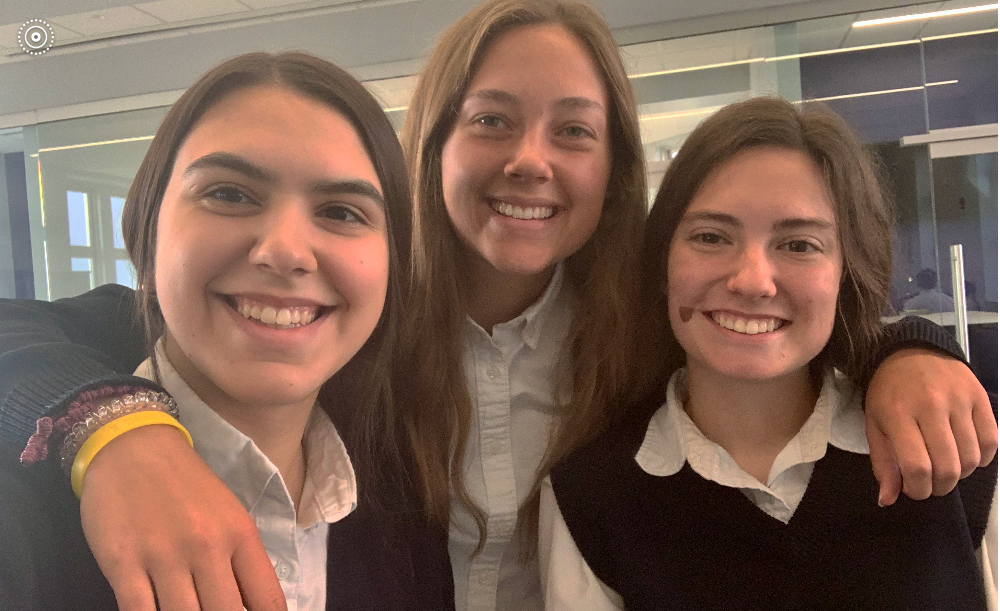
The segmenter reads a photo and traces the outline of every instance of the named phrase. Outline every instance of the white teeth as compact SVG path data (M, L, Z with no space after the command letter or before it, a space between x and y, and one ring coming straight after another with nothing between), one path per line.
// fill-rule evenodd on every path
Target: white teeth
M276 319L277 313L276 309L270 306L266 306L261 313L260 320L266 324L276 324Z
M501 202L494 202L491 206L493 210L502 215L522 220L545 219L554 215L555 211L554 207L547 206L529 207L525 208L517 207Z
M717 312L713 312L712 316L716 323L725 328L740 333L752 335L770 332L782 326L782 320L773 318L765 320L748 320L735 317Z
M278 325L287 325L291 323L292 316L290 311L286 308L282 308L276 315L275 323Z
M316 319L319 313L318 308L309 306L305 306L281 308L250 302L244 298L236 298L236 311L245 318L252 318L267 326L280 329L285 329L308 325Z

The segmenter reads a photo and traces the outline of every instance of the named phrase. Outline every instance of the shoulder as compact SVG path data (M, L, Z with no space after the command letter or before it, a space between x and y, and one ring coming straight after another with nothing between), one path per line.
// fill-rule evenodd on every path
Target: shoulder
M641 400L634 403L626 411L626 416L592 441L572 453L553 468L551 475L553 490L562 507L563 503L580 501L585 503L594 498L597 488L609 493L613 488L625 482L624 475L639 468L635 462L635 456L642 444L651 419L663 403L664 393L660 388Z

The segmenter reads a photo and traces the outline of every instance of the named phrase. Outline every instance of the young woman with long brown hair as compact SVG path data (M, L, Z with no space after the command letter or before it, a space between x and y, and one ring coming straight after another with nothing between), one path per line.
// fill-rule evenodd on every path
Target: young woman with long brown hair
M996 482L996 460L960 483L957 491L929 501L902 500L892 507L880 507L868 456L861 391L852 381L878 345L892 271L892 213L873 158L840 117L822 107L800 107L772 97L731 104L694 129L666 173L646 227L644 293L659 365L672 374L668 387L611 430L555 467L543 493L542 550L548 610L685 609L844 609L985 608L983 570L977 563Z
M599 433L616 417L613 411L656 379L636 353L635 311L641 228L645 215L645 173L634 98L612 35L598 14L587 5L550 0L492 0L472 10L443 35L423 73L408 112L403 142L414 187L414 237L407 328L403 341L405 369L396 381L403 428L416 457L411 474L427 515L449 533L459 609L540 609L540 586L533 551L539 484L554 462ZM870 410L880 430L891 433L907 475L918 465L923 476L907 477L907 490L918 496L931 494L931 463L936 464L938 487L953 487L960 465L979 464L979 447L969 414L983 392L963 364L939 356L907 354L876 374ZM164 450L125 473L96 469L86 497L115 499L116 514L140 512L151 527L108 532L105 544L119 560L160 567L160 555L147 560L150 540L169 541L168 570L208 575L185 532L195 522L217 555L242 558L245 522L234 508L222 520L185 501L189 487L206 488L210 478L176 478L174 472L195 469L189 450L160 434ZM110 463L127 460L155 432L135 431L107 450ZM931 397L914 381L943 369L954 370L948 395ZM930 412L933 421L929 456L915 422ZM948 419L953 409L963 413L957 451ZM126 498L135 486L153 488L150 501ZM893 500L899 487L886 478L886 499ZM181 519L160 510L163 506L183 507ZM123 590L149 586L121 581ZM984 453L996 448L985 434Z
M300 53L251 53L223 62L198 79L169 110L151 143L125 203L122 221L125 246L136 269L140 291L110 285L103 292L135 306L122 311L137 318L153 341L134 381L161 385L174 399L140 389L122 403L94 410L81 403L52 427L69 433L63 465L72 467L73 492L50 475L53 460L31 470L5 461L0 469L0 536L6 551L0 562L0 608L21 610L96 609L154 605L152 589L139 601L109 587L85 542L79 513L106 508L79 505L73 494L88 483L88 462L111 437L95 430L108 419L123 432L131 427L175 424L252 517L263 541L265 575L281 579L274 598L291 608L450 607L453 593L445 540L396 489L404 468L391 428L368 425L390 421L394 412L389 380L400 323L410 241L410 195L402 151L392 126L371 94L347 72L319 58ZM241 607L238 590L214 599L211 591L171 587L152 575L159 607ZM394 506L392 512L375 511L375 502ZM164 402L177 411L164 413Z

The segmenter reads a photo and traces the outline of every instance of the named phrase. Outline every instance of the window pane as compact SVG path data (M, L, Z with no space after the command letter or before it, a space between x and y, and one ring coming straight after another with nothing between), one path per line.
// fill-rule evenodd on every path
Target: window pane
M135 271L133 266L129 260L116 260L116 283L125 286L132 288L136 288Z
M125 200L119 197L111 197L110 202L112 214L113 243L115 248L125 249L121 224L123 209Z
M75 272L90 272L92 269L92 264L91 259L87 258L71 258L71 270Z
M89 225L87 195L84 193L72 191L67 191L67 206L69 230L69 241L71 246L90 246L90 230Z

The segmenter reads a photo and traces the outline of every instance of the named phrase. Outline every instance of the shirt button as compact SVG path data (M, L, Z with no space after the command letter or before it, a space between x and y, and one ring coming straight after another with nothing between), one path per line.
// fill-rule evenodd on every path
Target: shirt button
M284 580L288 578L291 572L291 568L286 562L280 561L275 564L275 571L277 576L280 580Z
M487 374L488 378L492 380L496 378L498 374L498 370L496 367L492 366L487 369Z

